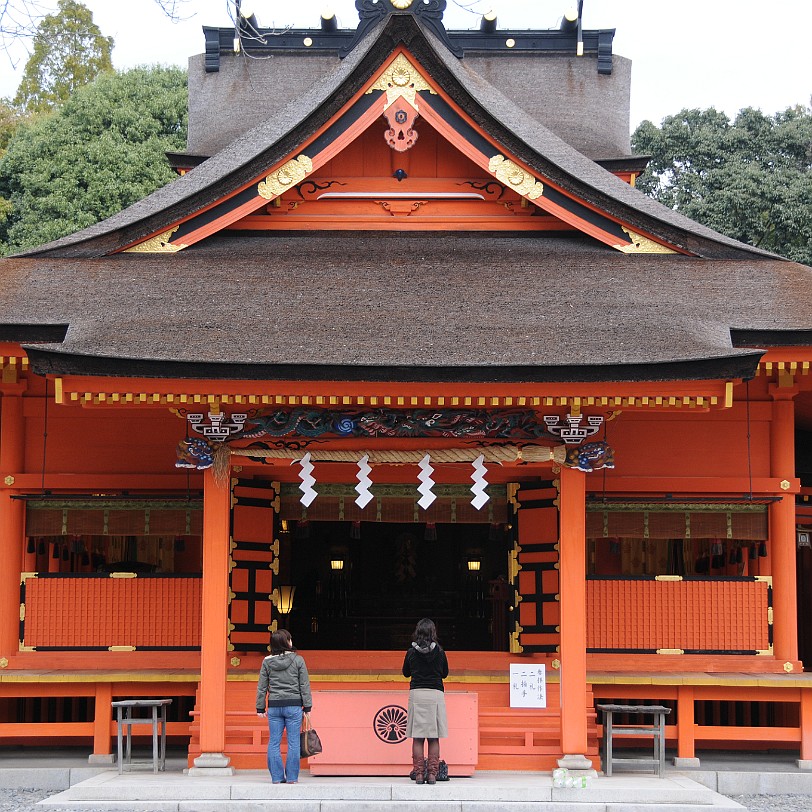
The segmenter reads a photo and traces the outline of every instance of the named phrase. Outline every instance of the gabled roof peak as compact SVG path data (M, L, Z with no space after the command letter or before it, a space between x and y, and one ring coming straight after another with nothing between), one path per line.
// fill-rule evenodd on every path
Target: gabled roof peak
M408 14L412 15L429 30L434 33L455 56L462 57L463 53L462 49L450 40L443 24L443 16L447 4L446 0L356 0L355 6L358 11L360 22L353 41L342 51L342 55L349 53L366 34L388 15L397 14L403 15Z

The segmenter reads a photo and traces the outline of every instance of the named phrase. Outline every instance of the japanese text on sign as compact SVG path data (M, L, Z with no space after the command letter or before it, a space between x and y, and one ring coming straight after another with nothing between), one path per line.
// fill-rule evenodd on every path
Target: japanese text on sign
M510 663L510 707L546 708L546 680L545 665Z

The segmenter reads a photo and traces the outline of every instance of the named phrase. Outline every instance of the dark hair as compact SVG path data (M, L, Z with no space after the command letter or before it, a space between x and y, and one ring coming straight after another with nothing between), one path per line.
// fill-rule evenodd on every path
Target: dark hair
M430 618L423 618L417 624L413 636L413 641L423 647L428 646L432 643L439 643L435 624Z
M275 655L290 651L296 651L292 644L292 639L288 630L284 629L279 629L271 634L271 654Z

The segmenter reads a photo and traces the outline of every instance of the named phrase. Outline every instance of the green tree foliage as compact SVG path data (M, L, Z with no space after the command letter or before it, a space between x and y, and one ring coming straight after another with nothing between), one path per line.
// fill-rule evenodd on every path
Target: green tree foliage
M0 223L0 238L7 253L47 242L92 224L124 208L176 177L167 163L164 153L185 148L187 113L186 72L178 68L146 67L123 72L101 74L93 83L80 89L52 115L35 117L18 129L0 163L0 194L11 202L12 210L5 223Z
M751 107L741 110L734 121L715 109L682 111L664 119L660 128L649 121L643 121L631 136L635 153L652 155L647 171L638 179L637 188L691 218L731 237L800 262L812 265L812 109L797 105L770 117Z
M15 105L29 112L42 112L64 103L76 89L90 82L100 73L112 70L111 54L114 39L103 36L93 21L92 11L75 0L60 0L55 14L45 16L37 27L32 53L26 64L21 82L14 100Z
M0 161L6 153L9 144L22 121L23 117L8 99L0 99ZM11 211L11 203L4 197L0 196L0 228L1 230Z

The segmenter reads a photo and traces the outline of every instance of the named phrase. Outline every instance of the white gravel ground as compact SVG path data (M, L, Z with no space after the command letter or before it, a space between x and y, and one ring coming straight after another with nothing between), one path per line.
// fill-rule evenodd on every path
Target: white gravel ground
M747 808L751 812L771 812L779 810L786 812L812 812L812 796L802 795L739 795L730 797ZM37 806L38 802L44 798L56 793L40 790L0 789L0 812L44 812L44 808L50 812L70 812L69 808L53 807L45 808ZM86 809L82 812L103 812L103 810Z

